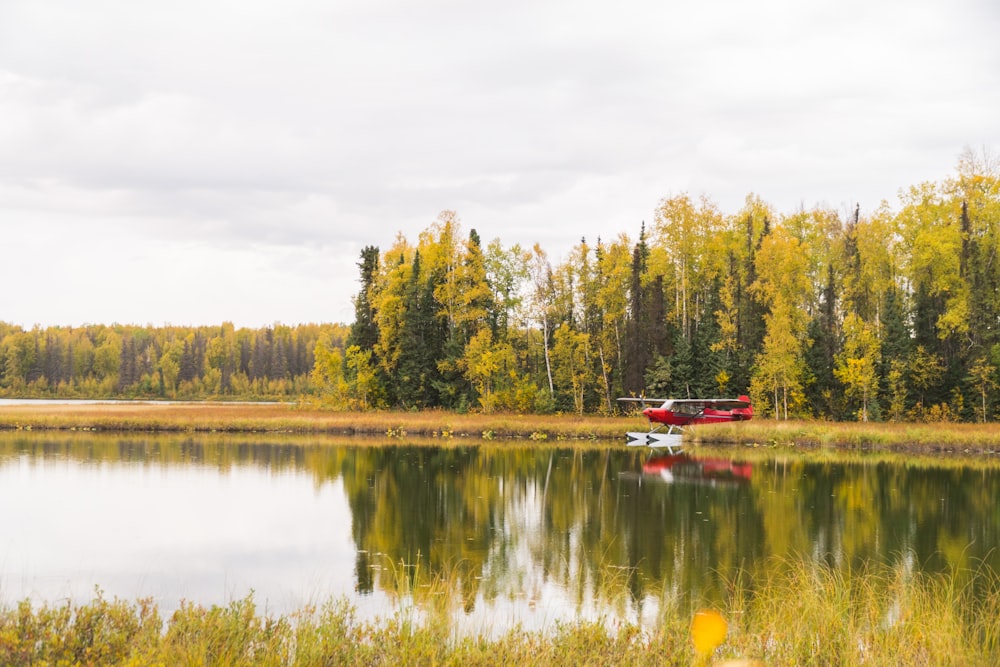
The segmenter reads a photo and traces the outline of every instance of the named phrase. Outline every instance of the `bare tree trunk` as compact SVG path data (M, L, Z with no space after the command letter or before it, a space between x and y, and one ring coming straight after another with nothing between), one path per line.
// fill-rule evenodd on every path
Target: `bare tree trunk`
M544 356L546 367L547 377L550 393L550 397L554 397L554 385L552 375L551 367L548 344L548 324L547 315L545 315L542 320L543 330L543 342Z
M603 349L602 346L599 350L599 354L605 392L606 404L609 414L612 410L612 405L611 400L609 379L607 373L607 368L604 359Z
M618 364L618 368L622 368L623 364L622 355L622 349L618 324L616 323L614 327L616 344L617 360Z

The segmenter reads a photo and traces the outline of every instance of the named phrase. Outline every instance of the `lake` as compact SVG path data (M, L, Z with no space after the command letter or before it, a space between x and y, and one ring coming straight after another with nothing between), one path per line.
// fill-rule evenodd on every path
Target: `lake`
M90 600L98 589L107 597L154 599L165 612L185 601L222 605L252 593L259 608L278 615L334 598L349 600L365 618L443 598L454 601L456 622L478 631L550 627L555 620L614 618L652 624L665 604L689 607L718 602L734 578L803 558L847 568L875 562L908 571L1000 569L1000 467L991 460L965 461L870 456L796 455L753 450L693 449L691 455L658 455L620 445L428 444L293 436L139 436L0 432L0 602Z

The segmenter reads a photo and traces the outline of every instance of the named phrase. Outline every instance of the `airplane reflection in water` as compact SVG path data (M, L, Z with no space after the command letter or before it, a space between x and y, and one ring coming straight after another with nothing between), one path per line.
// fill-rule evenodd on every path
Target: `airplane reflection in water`
M714 486L723 485L737 485L750 482L752 467L750 463L732 461L725 459L703 459L695 458L683 453L651 457L642 465L641 480Z

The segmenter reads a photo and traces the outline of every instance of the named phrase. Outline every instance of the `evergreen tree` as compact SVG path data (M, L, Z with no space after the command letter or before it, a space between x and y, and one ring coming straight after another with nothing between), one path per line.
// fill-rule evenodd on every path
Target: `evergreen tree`
M67 366L61 338L57 332L49 332L46 337L45 352L45 375L48 380L49 386L55 389L67 378L66 366Z
M645 226L643 222L638 242L634 248L630 281L628 318L626 325L626 339L623 347L624 355L623 391L628 395L643 395L645 388L645 372L653 360L652 350L649 342L648 327L647 299L642 280L644 276L649 253L645 238Z
M379 269L379 249L375 246L366 246L361 253L361 259L359 263L361 288L354 298L355 318L346 343L347 347L356 345L363 350L370 350L374 348L378 340L378 329L372 297L376 287L376 280Z
M754 206L745 216L745 243L746 251L742 265L737 268L736 300L738 317L736 367L733 382L737 387L748 387L755 359L762 349L766 331L765 322L766 306L751 287L758 281L757 255L765 238L770 234L770 224L769 217L754 210L760 206ZM760 230L758 231L756 221L760 217Z
M252 345L249 335L243 335L240 340L239 363L238 368L239 372L252 379L251 361L252 357Z
M692 385L695 396L721 396L728 389L729 377L723 352L714 348L720 337L720 330L718 322L714 316L706 316L695 323L691 338L692 362L695 368ZM721 308L718 289L709 293L705 306L705 313L713 313ZM720 383L720 379L726 380Z
M268 364L268 379L286 379L288 375L286 347L286 342L284 337L277 335L271 348L271 357Z
M883 297L882 316L881 348L880 352L881 364L880 376L884 378L888 376L889 367L893 361L905 362L909 359L913 342L904 307L904 300L899 290L895 288L890 288Z
M694 356L692 345L681 329L677 329L674 338L674 346L673 353L670 357L671 381L671 392L669 396L681 398L694 398L700 393L700 383L698 377L697 361Z
M179 370L177 378L178 383L186 382L190 382L195 379L196 372L195 351L193 347L188 340L184 340L179 365Z
M842 408L842 389L835 377L833 370L838 341L836 310L836 289L833 263L827 265L827 277L820 301L820 306L816 314L809 322L807 336L813 343L804 352L806 366L809 381L805 389L807 400L814 410L829 416L840 417Z
M400 344L396 380L398 400L402 406L423 408L438 405L437 389L438 371L438 359L436 354L435 333L437 317L433 297L433 286L422 281L421 255L418 248L414 255L410 277L403 296L403 318L400 335Z

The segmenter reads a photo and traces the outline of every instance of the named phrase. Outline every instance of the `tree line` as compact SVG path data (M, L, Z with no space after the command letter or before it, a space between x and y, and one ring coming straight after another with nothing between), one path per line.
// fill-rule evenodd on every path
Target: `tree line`
M504 246L498 238L485 244L474 229L464 235L457 213L445 211L413 242L400 234L389 249L366 247L359 258L360 289L354 300L355 316L343 349L319 341L312 378L316 390L330 405L361 408L381 407L614 413L618 395L692 397L749 393L759 413L783 418L808 416L844 420L919 420L986 421L996 417L1000 359L1000 165L988 152L964 151L951 178L902 190L896 208L885 202L872 211L813 208L781 213L753 194L738 212L726 215L708 197L672 196L660 202L648 228L643 222L636 238L581 240L561 263L553 263L541 247Z
M216 327L148 327L117 325L88 325L81 327L38 327L28 330L0 322L0 397L30 397L194 399L210 398L289 399L313 393L310 378L314 363L314 350L320 339L327 346L343 346L348 330L345 325L278 325L257 329L237 328L229 322Z
M986 421L996 419L1000 379L1000 162L986 152L964 151L951 178L901 190L896 207L884 202L872 211L815 208L779 213L757 195L749 195L738 212L725 214L708 198L681 194L663 199L633 241L625 232L610 240L580 241L562 262L553 262L541 247L506 246L497 238L485 244L474 228L466 235L456 212L445 211L412 241L400 234L390 248L365 247L360 254L354 323L237 329L229 323L216 327L83 326L24 329L0 322L0 395L149 398L305 398L339 409L395 408L533 412L615 413L617 396L684 397L750 395L759 415L893 421L916 420Z

